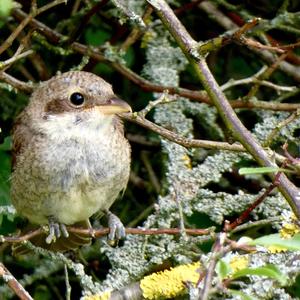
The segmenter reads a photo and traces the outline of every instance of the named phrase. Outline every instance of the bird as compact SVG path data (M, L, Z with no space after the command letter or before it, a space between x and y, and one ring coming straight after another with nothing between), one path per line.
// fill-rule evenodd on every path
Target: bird
M27 219L31 225L46 226L48 232L30 241L37 245L55 251L66 251L75 249L84 244L89 243L90 238L67 231L67 225L89 228L89 219L93 214L107 215L110 231L108 239L112 241L125 237L125 229L119 218L108 210L117 198L126 188L129 178L131 158L131 149L128 141L124 135L124 129L119 114L132 112L129 104L116 96L110 84L95 74L83 71L70 71L59 74L40 84L32 94L28 104L16 119L12 132L12 157L11 200L18 214Z

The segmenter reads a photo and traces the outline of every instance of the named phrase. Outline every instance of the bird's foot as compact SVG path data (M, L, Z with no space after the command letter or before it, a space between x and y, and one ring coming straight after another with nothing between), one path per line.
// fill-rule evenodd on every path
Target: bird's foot
M55 218L51 217L48 218L49 234L46 239L46 243L49 244L56 241L56 239L61 237L62 236L66 238L70 237L69 236L69 234L67 230L66 225L58 222L57 221Z
M126 235L125 228L120 219L115 215L109 211L106 211L106 213L108 220L108 225L109 229L108 240L109 245L114 246L116 246L117 245L119 240L124 239Z

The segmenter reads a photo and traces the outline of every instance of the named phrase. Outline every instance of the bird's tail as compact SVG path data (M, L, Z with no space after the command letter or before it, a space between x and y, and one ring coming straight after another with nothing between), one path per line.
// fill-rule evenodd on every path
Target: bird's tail
M47 233L43 233L30 239L30 241L33 245L49 250L57 252L63 252L71 250L75 250L83 245L87 245L91 243L91 238L86 235L78 233L69 232L69 237L65 237L61 236L62 237L56 239L56 241L49 244L46 243ZM30 251L24 244L20 243L15 243L12 248L14 256L24 255L29 253ZM91 227L90 222L88 220L76 223L71 227L76 227L84 229L90 229ZM26 234L34 230L38 227L30 224L22 230L21 235Z

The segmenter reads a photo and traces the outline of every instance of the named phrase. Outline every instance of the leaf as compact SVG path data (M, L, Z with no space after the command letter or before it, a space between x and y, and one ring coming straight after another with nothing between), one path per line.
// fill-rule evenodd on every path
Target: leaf
M238 271L233 274L232 274L231 278L234 279L250 275L265 276L269 278L274 279L280 282L281 285L285 285L288 279L284 274L280 272L280 271L275 265L269 264L267 265L262 267L252 268L246 268Z
M9 182L11 164L9 155L4 152L0 152L0 159L1 163L0 174L0 205L5 205L10 203L9 198L10 200L10 180Z
M216 266L216 271L220 279L222 280L228 277L229 273L232 272L232 269L228 263L223 260L219 260Z
M111 36L110 33L102 29L96 30L89 28L88 28L85 33L85 38L87 42L87 44L94 46L98 46L104 44L110 37Z
M11 149L12 141L11 137L9 136L7 137L5 137L4 141L1 145L0 143L0 150L5 151L9 151Z
M246 168L241 168L239 169L239 173L240 175L257 174L271 173L284 172L289 172L289 170L277 167L256 167L254 168L248 167Z
M5 17L9 16L11 10L14 6L13 1L11 0L1 0L0 11L0 17Z
M249 242L249 245L259 245L267 247L269 246L282 247L287 249L288 250L296 251L300 250L300 234L296 234L292 237L289 239L284 239L279 235L281 234L270 234L272 235L267 235L256 239Z
M9 180L11 172L11 161L10 156L7 151L11 148L11 139L10 137L6 137L3 144L0 145L0 160L1 164L0 171L0 205L5 205L10 203L10 182Z
M240 291L229 289L227 290L233 295L238 296L243 300L258 300L258 298L255 298L257 297L247 295L247 294Z

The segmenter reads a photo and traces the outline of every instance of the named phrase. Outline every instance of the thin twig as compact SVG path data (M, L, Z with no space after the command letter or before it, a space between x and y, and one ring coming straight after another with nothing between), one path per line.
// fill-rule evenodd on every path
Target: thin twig
M276 166L267 153L241 122L223 93L222 92L215 79L208 67L204 57L198 56L195 52L196 43L168 5L164 0L156 1L147 0L155 10L162 22L171 34L190 62L196 73L199 79L214 103L220 115L227 127L233 135L236 140L240 142L260 165L266 167L272 167ZM286 199L296 215L300 220L300 210L299 189L289 180L285 174L282 174L277 181L279 181L278 188ZM269 176L274 180L274 174L269 173Z
M224 254L224 244L226 240L226 233L221 232L218 236L217 240L216 240L212 250L212 254L204 279L204 283L199 298L199 300L207 300L209 297L211 289L213 277L215 272L217 262Z
M295 86L281 86L265 80L260 80L259 78L262 73L266 71L267 67L264 66L260 71L253 75L249 77L243 79L235 80L230 80L226 83L221 86L221 90L224 91L232 87L240 85L256 83L255 84L266 86L271 88L274 89L279 92L280 91L292 92L296 90L298 88Z
M70 286L68 271L67 266L68 265L64 264L65 281L66 287L66 300L71 300L71 284Z
M21 300L33 300L33 299L30 295L24 288L1 262L0 263L0 275L2 278L14 292Z
M126 234L139 235L157 235L164 234L173 235L177 235L181 233L181 228L152 228L148 229L144 228L126 228ZM13 236L15 237L7 236L0 236L0 243L21 243L41 234L45 231L41 228L36 229L27 234L22 236ZM77 233L88 236L93 237L99 237L107 235L109 232L109 228L93 229L87 229L69 226L67 228L68 232ZM210 228L206 229L185 229L186 234L191 235L208 235L213 234L215 228Z
M142 151L141 154L141 159L148 173L149 179L156 193L159 194L161 189L161 187L158 179L153 169L150 161L149 160L149 153L145 151Z
M265 147L269 147L272 142L281 129L286 126L292 122L300 116L300 109L298 109L298 110L292 113L289 117L282 121L278 123L268 136L263 144Z
M34 85L31 83L26 83L17 79L14 77L8 74L3 71L0 71L0 81L3 81L15 88L19 90L23 91L27 93L32 93L34 89Z
M247 223L242 224L238 226L231 230L229 234L232 234L237 232L244 231L251 229L255 227L258 227L271 224L273 223L277 223L282 221L282 217L280 216L275 216L277 217L273 217L266 219L255 221L251 221Z
M204 91L196 91L169 86L162 86L151 82L143 78L125 66L115 62L111 63L97 50L76 42L69 46L75 51L84 55L88 55L97 61L108 63L117 71L131 81L141 87L144 91L161 92L168 90L168 94L177 95L211 105L213 105L213 103ZM261 101L250 101L234 100L229 102L233 108L263 109L278 111L293 111L300 108L300 104L280 103ZM52 43L57 44L65 39L65 36L53 30L44 24L34 19L30 20L30 26L39 31L43 35L47 37ZM17 20L24 20L28 15L19 9L15 9L12 13ZM204 2L199 5L206 3Z
M134 28L129 35L120 48L121 50L126 52L129 47L137 40L140 38L143 33L144 32L139 29L141 28ZM142 18L145 24L149 23L148 22L148 20L151 15L153 10L151 6L147 6L147 7Z
M30 13L23 20L18 26L4 42L0 47L0 54L2 54L6 49L10 47L13 42L17 37L23 30L32 19L38 15L53 7L66 2L65 0L56 0L49 3L38 9L36 9L33 1L32 9Z
M17 61L30 55L34 53L34 51L32 50L28 50L16 55L14 55L10 58L2 62L0 62L0 70L2 70L6 68Z
M217 8L215 4L209 1L204 1L199 4L199 8L204 11L216 22L220 25L227 30L235 30L239 27L235 23ZM278 68L286 74L290 76L299 83L300 81L300 75L299 68L291 64L284 61L280 61ZM270 64L272 64L276 61L276 57L271 52L266 50L262 51L261 49L255 48L251 48L250 50L256 54L265 61ZM249 19L249 17L246 18Z
M244 152L245 148L238 144L231 144L224 142L218 142L205 140L193 139L186 138L177 134L158 125L144 118L139 116L136 112L132 114L122 114L122 118L129 121L133 122L143 127L153 131L167 139L171 141L181 145L187 148L202 148L206 149L225 150L240 152Z
M286 52L286 51L278 47L270 46L262 44L259 42L255 40L248 38L242 37L244 38L241 38L237 41L239 44L243 44L251 48L255 48L265 50L273 51L281 54Z
M278 173L275 178L274 182L266 189L262 195L261 195L241 214L234 222L230 223L225 222L224 229L224 231L230 231L236 228L236 227L244 222L249 218L251 212L262 203L265 199L278 185L278 179L281 173Z
M288 53L289 52L287 52L283 54L263 72L259 77L260 80L265 80L269 78L272 74L279 66L280 62L284 60L286 57ZM250 99L254 97L258 91L260 86L260 84L258 81L250 90L248 94L243 98L248 99Z
M144 118L145 118L148 113L155 107L162 104L170 103L177 100L177 98L175 97L169 97L168 94L168 90L165 90L162 94L157 100L153 101L149 101L149 102L145 108L140 111L139 111L138 115Z

